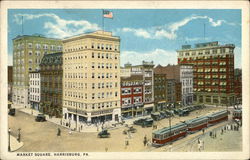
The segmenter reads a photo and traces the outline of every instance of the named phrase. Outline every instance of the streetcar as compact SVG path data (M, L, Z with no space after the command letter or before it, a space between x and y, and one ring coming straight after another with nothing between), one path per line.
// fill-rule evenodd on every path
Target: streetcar
M225 120L228 120L228 111L226 110L222 110L224 111L218 111L220 112L213 113L209 115L208 116L208 125L213 125L217 123L221 122Z
M164 128L153 132L152 135L152 145L156 147L162 146L170 142L174 141L178 139L186 136L187 134L187 124L183 123L180 123L173 126Z
M239 119L237 120L242 120L242 110L240 109L235 109L233 112L233 118L234 120Z
M207 127L208 121L208 117L204 116L202 117L198 117L194 119L193 119L183 122L187 124L188 130L189 133L193 133Z

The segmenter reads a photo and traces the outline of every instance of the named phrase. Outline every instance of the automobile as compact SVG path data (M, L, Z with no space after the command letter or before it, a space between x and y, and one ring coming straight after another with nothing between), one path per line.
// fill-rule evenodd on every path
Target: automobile
M36 117L35 121L40 122L42 122L46 121L46 118L44 114L38 114Z
M184 109L179 112L179 116L188 116L190 112L186 109Z
M153 123L153 119L152 118L148 118L150 119L147 119L143 122L142 127L152 127Z
M147 118L142 118L138 119L133 122L133 124L138 125L142 125L143 121L147 120L145 119Z
M16 111L15 108L10 108L8 114L12 116L15 116Z
M108 132L109 131L105 129L103 130L102 131L98 133L98 137L101 138L109 138L110 137L110 133Z
M123 134L127 134L128 132L133 133L135 133L137 130L132 126L130 126L130 128L129 126L127 130L126 128L123 132Z

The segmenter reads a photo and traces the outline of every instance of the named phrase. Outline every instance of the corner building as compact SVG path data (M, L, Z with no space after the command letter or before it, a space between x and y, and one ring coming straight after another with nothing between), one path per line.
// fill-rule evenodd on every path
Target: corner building
M217 41L216 42L200 43L196 44L194 48L191 48L191 45L183 45L181 50L177 50L178 56L178 64L193 64L194 72L193 71L194 81L193 85L194 91L194 102L198 104L224 105L233 105L235 100L234 89L234 50L235 46L232 44L219 45Z
M71 125L75 125L76 129L78 123L94 123L108 121L119 121L121 118L120 93L120 38L113 36L111 32L99 31L94 32L71 37L63 40L63 110L64 120Z

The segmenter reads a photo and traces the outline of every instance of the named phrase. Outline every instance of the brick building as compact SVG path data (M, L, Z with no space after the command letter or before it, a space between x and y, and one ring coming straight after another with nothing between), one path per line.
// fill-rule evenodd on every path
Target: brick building
M166 80L166 75L164 74L154 74L154 93L155 111L160 111L164 109L165 107L166 109L166 89L167 85Z
M184 106L189 105L193 103L193 69L192 65L172 65L162 66L158 65L158 66L154 68L155 75L158 74L164 74L166 79L167 86L166 90L167 94L166 93L167 106L172 105L180 105ZM174 92L174 97L170 95L173 95Z
M178 56L178 64L193 64L194 70L193 75L194 73L194 101L198 104L228 105L234 104L234 97L235 99L234 90L234 51L235 45L231 44L219 45L217 41L216 42L202 43L195 44L195 47L193 48L189 45L183 45L181 50L177 50Z
M44 56L41 62L40 66L41 86L41 100L40 107L42 112L51 116L62 117L62 81L63 71L62 66L63 62L62 57L62 52L57 52L59 53L48 54Z
M132 75L128 77L121 77L121 108L122 116L125 117L134 117L140 115L142 115L143 111L143 76L141 75Z
M144 103L143 110L143 114L149 114L153 111L154 105L154 73L153 69L154 65L153 62L149 62L144 61L143 60L141 65L137 65L125 64L123 70L123 74L128 75L127 73L130 73L130 75L142 75L143 77L143 105Z

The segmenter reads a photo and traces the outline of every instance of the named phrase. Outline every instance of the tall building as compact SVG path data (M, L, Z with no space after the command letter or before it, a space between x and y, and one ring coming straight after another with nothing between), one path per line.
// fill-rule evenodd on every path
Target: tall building
M89 122L96 123L96 122L112 120L113 121L119 121L121 118L120 93L120 38L113 36L111 32L101 31L97 31L95 32L71 37L63 40L63 93L63 106L64 120L74 128L78 128L78 122Z
M242 69L236 68L234 71L234 83L235 99L235 103L238 104L242 104Z
M136 65L132 66L131 64L125 64L123 69L124 71L122 72L126 73L128 72L132 75L142 75L143 77L143 84L144 82L143 89L143 104L144 102L143 111L144 109L143 114L149 114L153 111L154 103L154 73L153 68L154 66L153 61L151 62L142 61L142 64L140 65ZM127 71L128 70L130 71Z
M41 100L40 107L42 112L51 116L54 116L60 118L62 117L62 88L63 88L62 84L63 74L63 70L62 66L63 66L62 52L58 52L56 53L48 54L43 57L40 66L41 86Z
M62 44L61 40L49 38L44 37L40 35L24 35L22 36L17 36L17 37L13 39L13 95L12 97L14 105L17 106L25 107L29 106L29 102L28 99L29 95L28 91L29 87L29 72L39 70L39 65L43 56L57 51L61 51L62 49Z
M234 105L234 96L235 98L234 91L234 50L235 46L232 44L219 45L217 41L215 42L202 43L196 44L194 48L192 48L191 45L183 45L181 50L177 50L178 56L178 64L193 64L194 70L194 101L199 104L227 105Z
M40 111L40 107L41 93L41 79L39 71L34 71L29 73L29 99L30 107L33 109Z
M174 81L175 91L175 103L179 105L185 106L189 105L193 103L193 66L188 64L184 65L172 65L162 66L158 65L154 70L155 74L165 74L165 76L167 80L166 82L171 83L173 79ZM171 87L167 87L167 89L172 89ZM170 91L170 95L174 91Z
M121 109L122 115L124 118L135 117L143 114L143 76L141 75L132 75L128 77L127 76L123 77L121 77Z

